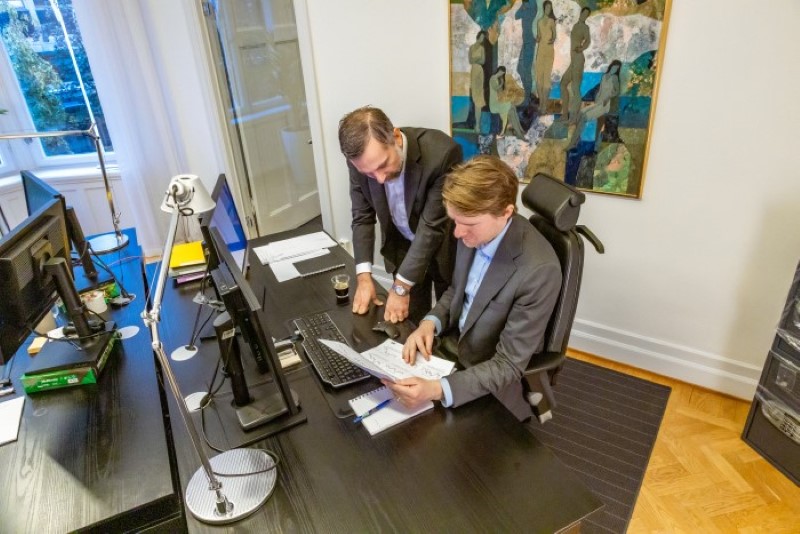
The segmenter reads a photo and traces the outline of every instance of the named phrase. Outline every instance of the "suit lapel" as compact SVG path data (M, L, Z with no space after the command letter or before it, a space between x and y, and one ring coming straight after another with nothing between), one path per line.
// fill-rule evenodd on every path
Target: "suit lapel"
M450 316L450 326L454 326L458 324L464 301L465 291L469 272L475 253L475 249L468 248L459 241L456 256L456 265L462 265L467 267L463 269L456 268L453 274L453 279L452 284L455 289L454 297L451 303Z
M488 304L509 280L516 270L515 258L521 253L521 228L518 221L512 219L511 225L500 244L484 277L469 311L461 336L465 334L476 322L483 313Z
M374 209L376 213L382 228L384 232L389 222L390 214L387 197L384 186L375 180L367 178L367 182L374 205Z
M412 230L416 227L417 221L412 219L414 211L413 204L416 197L417 191L420 185L422 168L419 162L421 154L417 137L413 134L407 131L403 130L407 143L405 168L404 183L404 196L406 212L409 220L409 225Z

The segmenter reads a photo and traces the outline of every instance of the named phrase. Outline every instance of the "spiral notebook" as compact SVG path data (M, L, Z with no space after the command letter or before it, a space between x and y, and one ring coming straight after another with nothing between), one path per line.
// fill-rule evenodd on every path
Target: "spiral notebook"
M366 417L361 422L371 435L375 435L408 419L433 408L433 402L429 401L414 408L407 408L393 398L393 392L384 386L350 400L349 403L356 416L360 416L387 399L391 399L389 405Z

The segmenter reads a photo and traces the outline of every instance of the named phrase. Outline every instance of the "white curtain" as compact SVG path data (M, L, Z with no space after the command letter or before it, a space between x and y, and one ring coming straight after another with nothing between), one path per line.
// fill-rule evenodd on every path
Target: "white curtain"
M167 232L169 217L158 209L165 189L170 177L185 171L178 143L169 119L169 107L160 83L157 66L157 53L149 45L153 41L148 34L146 6L138 1L74 0L73 3L96 85L114 147L125 191L114 191L114 195L127 194L133 213L139 242L147 255L160 253Z

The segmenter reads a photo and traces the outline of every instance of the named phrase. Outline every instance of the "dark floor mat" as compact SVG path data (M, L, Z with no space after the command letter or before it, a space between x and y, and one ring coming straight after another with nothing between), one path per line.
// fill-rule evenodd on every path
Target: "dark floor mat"
M622 533L626 531L669 397L671 388L574 359L567 360L554 389L557 403L553 419L542 425L532 421L530 428L537 438L553 450L560 460L572 469L606 506L589 516L582 524L581 533Z

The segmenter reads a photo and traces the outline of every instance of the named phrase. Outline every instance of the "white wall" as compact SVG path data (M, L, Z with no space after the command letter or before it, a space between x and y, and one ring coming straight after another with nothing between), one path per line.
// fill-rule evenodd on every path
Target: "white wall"
M800 70L794 33L800 25L800 4L794 0L777 0L756 8L745 0L673 3L643 197L640 201L590 194L580 219L602 239L608 251L602 257L588 250L583 290L571 346L745 398L751 397L773 335L800 252L800 170L800 149L795 148L794 127L800 123L800 107L796 99ZM338 150L337 123L341 116L359 105L372 104L383 108L397 124L425 126L449 131L448 5L445 1L297 0L306 2L317 78L325 159L331 194L332 231L336 237L349 237L349 204L345 163Z

